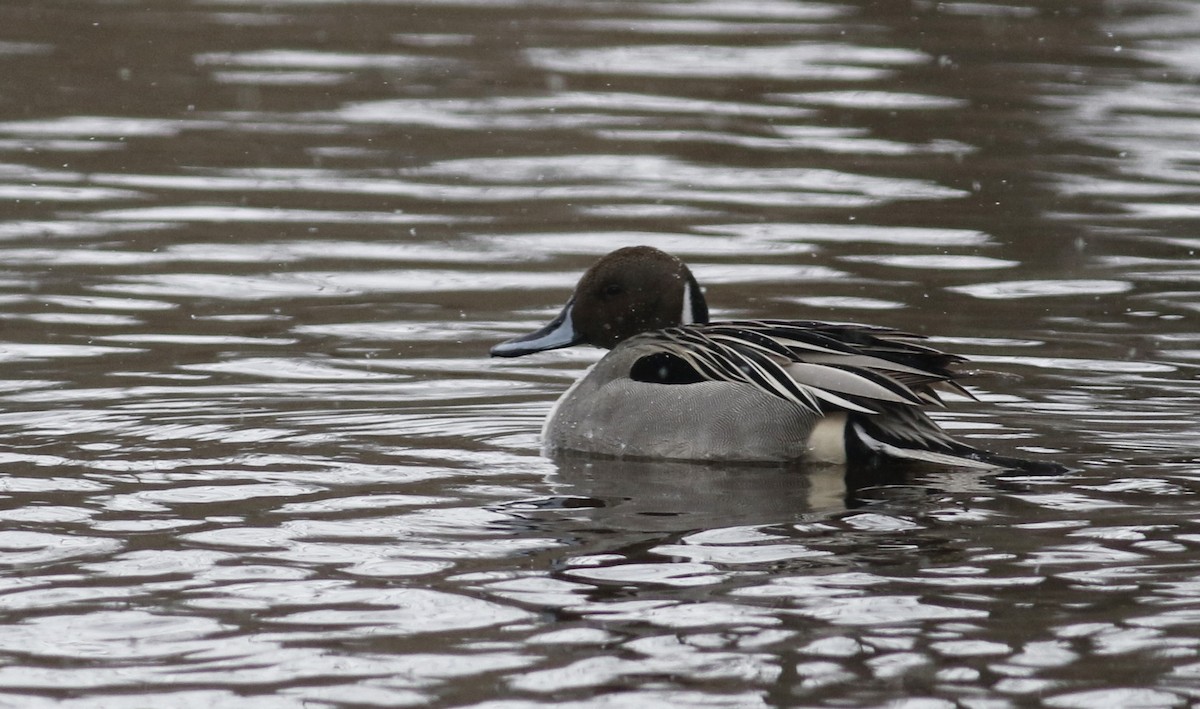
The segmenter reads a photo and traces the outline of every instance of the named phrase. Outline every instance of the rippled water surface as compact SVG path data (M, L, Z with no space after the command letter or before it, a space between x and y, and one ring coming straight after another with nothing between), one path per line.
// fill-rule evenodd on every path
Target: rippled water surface
M1200 256L1200 5L1188 1L612 2L266 0L8 0L0 5L0 577L0 706L395 707L1185 706L1200 700ZM543 459L537 433L552 402L598 352L565 350L513 361L488 360L487 347L552 317L584 267L614 247L643 242L675 252L692 264L717 315L868 321L931 335L935 345L968 355L977 402L957 401L938 418L959 437L986 448L1067 463L1075 472L1053 478L929 471L864 480L840 471Z

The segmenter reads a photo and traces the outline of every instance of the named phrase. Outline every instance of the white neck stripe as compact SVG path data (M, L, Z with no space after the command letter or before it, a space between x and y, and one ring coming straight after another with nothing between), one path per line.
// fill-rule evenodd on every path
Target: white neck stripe
M684 289L683 300L683 306L680 321L682 325L689 325L694 323L693 314L691 290L690 284L686 280L683 284Z

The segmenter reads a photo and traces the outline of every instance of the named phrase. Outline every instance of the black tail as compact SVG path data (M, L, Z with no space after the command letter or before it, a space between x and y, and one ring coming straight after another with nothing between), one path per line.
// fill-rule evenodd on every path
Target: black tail
M849 415L845 432L848 458L866 461L869 466L898 461L924 462L936 465L984 470L1010 470L1029 474L1044 475L1067 473L1068 468L1053 462L1033 460L1001 455L977 449L953 439L922 411L911 406L895 405L873 415L853 413Z

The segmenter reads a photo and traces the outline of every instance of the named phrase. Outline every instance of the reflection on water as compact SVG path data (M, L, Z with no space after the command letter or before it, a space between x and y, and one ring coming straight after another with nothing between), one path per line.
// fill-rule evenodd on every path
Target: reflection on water
M974 2L370 2L57 3L17 0L0 6L0 413L5 445L0 451L0 704L114 706L784 707L789 706L1182 706L1199 701L1197 463L1196 192L1198 7L1190 3ZM937 413L946 429L980 447L1068 463L1071 475L1044 478L913 470L846 479L841 470L541 458L537 433L552 402L599 353L561 350L519 363L486 359L488 346L547 320L591 260L619 246L646 243L677 253L693 265L718 315L870 321L933 336L933 344L969 355L971 401Z
M822 515L845 508L847 493L843 469L834 466L809 469L766 466L712 466L692 463L599 459L572 456L555 459L555 474L551 481L555 494L579 501L570 506L586 509L588 524L628 532L678 532L751 524L774 519L783 521L813 514Z

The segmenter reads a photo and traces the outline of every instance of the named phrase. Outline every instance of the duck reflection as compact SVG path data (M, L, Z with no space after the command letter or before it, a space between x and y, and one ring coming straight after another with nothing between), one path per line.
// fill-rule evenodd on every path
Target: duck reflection
M833 514L863 504L859 493L874 486L907 484L911 472L901 468L856 470L837 465L771 466L736 464L708 464L680 461L613 459L572 454L556 455L557 474L552 481L557 506L587 508L590 522L620 532L676 532L734 526L786 523Z

